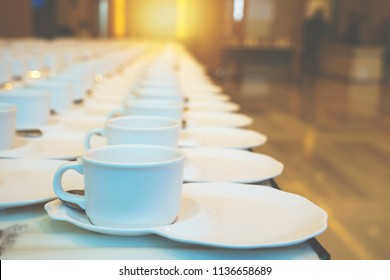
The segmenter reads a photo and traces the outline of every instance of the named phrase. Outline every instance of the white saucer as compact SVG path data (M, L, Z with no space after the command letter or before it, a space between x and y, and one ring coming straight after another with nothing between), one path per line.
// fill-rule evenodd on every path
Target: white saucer
M90 97L85 99L83 103L69 110L61 110L56 113L61 117L56 116L57 119L62 119L60 118L64 116L95 117L106 118L107 115L113 110L121 107L122 102L111 100L98 100L94 98Z
M186 105L190 111L196 111L194 112L201 111L224 112L234 112L239 110L240 106L234 103L230 102L216 101L217 102L211 101L196 101L190 100Z
M240 127L244 127L249 125L253 122L252 118L242 114L237 113L219 112L209 112L205 111L199 112L193 111L189 111L185 113L188 127L195 126L219 126Z
M109 94L105 93L102 93L105 91L95 91L90 98L91 100L95 100L97 102L102 102L115 103L119 104L123 103L127 96L127 93L122 94L118 94L118 93L113 94L112 91L109 91Z
M18 125L16 126L16 130L24 130L35 129L39 129L42 131L51 131L57 129L59 123L56 117L51 115L47 124L41 125Z
M266 136L252 130L230 127L224 127L200 126L198 127L190 127L185 129L181 131L180 136L179 146L184 147L205 147L228 148L247 149L262 145L266 142L267 138Z
M56 160L36 159L0 159L0 180L1 184L0 191L0 209L7 208L24 206L48 201L56 197L54 192L52 183L54 174L58 167L67 161ZM72 188L83 188L83 177L74 173L70 172L64 176L63 186L72 186Z
M187 98L191 101L200 101L204 102L208 101L217 102L222 102L227 101L229 100L229 96L222 94L204 94L190 93L186 93L185 96Z
M52 159L73 160L80 156L85 152L84 145L84 133L76 133L64 130L59 130L61 131L46 132L45 131L41 137L33 138L24 138L16 137L14 147L8 150L0 151L0 157L5 158L41 158ZM94 137L94 141L93 145L96 146L104 145L105 139L101 137Z
M24 157L24 155L31 153L32 147L29 142L30 138L19 137L15 137L11 148L6 150L0 150L0 158L15 158Z
M225 182L248 183L258 182L275 177L281 174L283 170L283 164L273 158L266 155L247 151L230 149L202 148L182 148L181 150L185 152L186 156L184 171L184 182Z
M105 116L95 115L88 114L81 110L76 110L76 111L58 116L57 118L62 129L72 132L80 132L85 133L93 128L104 127L104 124L107 119Z
M86 99L83 105L83 107L84 111L88 114L104 116L107 116L110 112L114 110L122 107L123 102L113 101L107 101L109 100L103 101L99 101L95 99L91 98L87 99Z
M47 133L42 136L44 137L34 138L30 139L31 146L32 144L36 153L29 155L29 157L38 157L52 159L56 159L73 160L82 155L85 151L83 143L84 137L84 133L72 133L68 131L57 131L54 133Z
M58 200L51 201L44 206L51 219L67 221L83 229L105 234L129 236L156 234L179 242L225 248L266 248L293 245L307 240L323 232L327 226L327 215L325 211L303 197L263 186L228 183L193 183L183 185L183 198L181 210L175 223L166 226L150 228L122 229L96 226L91 223L85 213L71 208Z

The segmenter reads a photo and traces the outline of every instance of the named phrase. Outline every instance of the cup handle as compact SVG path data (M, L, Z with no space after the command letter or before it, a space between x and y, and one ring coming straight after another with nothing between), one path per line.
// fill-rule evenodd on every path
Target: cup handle
M86 150L92 149L91 148L91 139L93 136L94 135L98 135L105 136L105 130L102 128L96 128L88 131L85 137L84 142L84 146Z
M123 116L125 113L123 109L116 109L112 111L107 115L108 120L109 119L114 118L119 116Z
M55 173L53 181L53 185L54 191L58 197L62 200L79 205L81 208L85 209L85 197L83 196L71 194L67 192L63 189L62 183L62 179L63 175L67 170L72 169L82 175L84 174L84 169L83 165L80 161L79 163L68 163L63 165L59 167Z

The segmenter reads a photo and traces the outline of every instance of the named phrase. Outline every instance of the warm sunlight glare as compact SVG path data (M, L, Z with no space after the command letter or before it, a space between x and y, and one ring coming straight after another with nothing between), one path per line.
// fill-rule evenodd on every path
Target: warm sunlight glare
M116 37L124 37L126 34L126 18L125 20L126 14L126 0L114 0L114 33Z
M188 20L189 4L189 0L177 0L176 3L177 14L176 19L176 38L181 39L185 39L188 35Z

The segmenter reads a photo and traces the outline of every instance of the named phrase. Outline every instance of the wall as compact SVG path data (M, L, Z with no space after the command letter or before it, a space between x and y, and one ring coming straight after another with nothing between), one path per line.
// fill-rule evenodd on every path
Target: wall
M220 53L222 33L222 12L224 4L229 1L223 0L202 1L198 0L127 0L127 35L133 37L145 37L178 39L211 71L215 70L219 66L220 60Z
M270 42L274 42L280 40L287 40L291 42L297 42L299 39L302 26L305 7L305 1L301 0L294 0L290 1L282 0L246 0L245 34L245 40L247 43Z
M374 44L380 42L381 30L381 26L384 19L390 17L390 0L333 0L339 7L337 14L337 24L335 27L335 29L340 39L341 39L346 28L348 23L348 14L352 12L356 13L360 17L361 21L361 25L362 41L369 44L370 43Z
M127 35L131 36L140 37L171 38L174 38L176 30L176 0L127 0Z
M222 37L225 41L234 40L232 41L239 39L240 35L238 30L237 29L236 30L234 25L237 24L233 19L232 14L233 16L233 10L234 6L233 4L234 0L227 0L223 3L222 8L222 20L221 24L222 32Z
M11 0L1 0L0 5L0 37L12 37L31 36L33 31L32 28L32 18L31 13L30 0L17 0L19 1Z
M83 36L97 36L99 32L98 19L98 6L99 2L95 0L56 0L56 5L55 12L56 16L55 23L57 27L65 26L70 28L76 35Z
M323 11L325 18L329 20L331 16L331 12L332 2L334 0L306 0L305 18L306 17L311 17L316 11L320 9Z
M99 13L98 20L98 33L100 37L108 37L109 33L109 1L107 0L99 0L98 15Z
M223 0L203 1L191 0L193 1L186 1L187 7L186 20L183 22L185 33L181 40L194 55L206 66L209 71L213 71L218 68L220 64L223 33L223 7L229 1Z

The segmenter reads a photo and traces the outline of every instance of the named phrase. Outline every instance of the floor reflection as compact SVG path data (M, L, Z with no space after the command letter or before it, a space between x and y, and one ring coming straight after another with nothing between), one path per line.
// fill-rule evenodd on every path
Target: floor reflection
M276 72L270 73L254 66L244 68L240 79L224 80L223 85L234 101L240 104L243 112L254 118L254 123L251 128L267 135L269 142L255 151L270 155L284 163L285 169L283 174L276 179L284 190L300 194L308 198L329 212L329 229L319 239L332 255L332 259L390 259L390 243L387 238L390 234L390 220L385 213L390 213L390 189L388 188L390 180L390 83L353 83L321 76L310 76L298 81L287 76L274 77Z
M378 105L379 111L380 113L384 115L390 115L390 80L387 80L383 85L380 92L379 103L379 107Z

